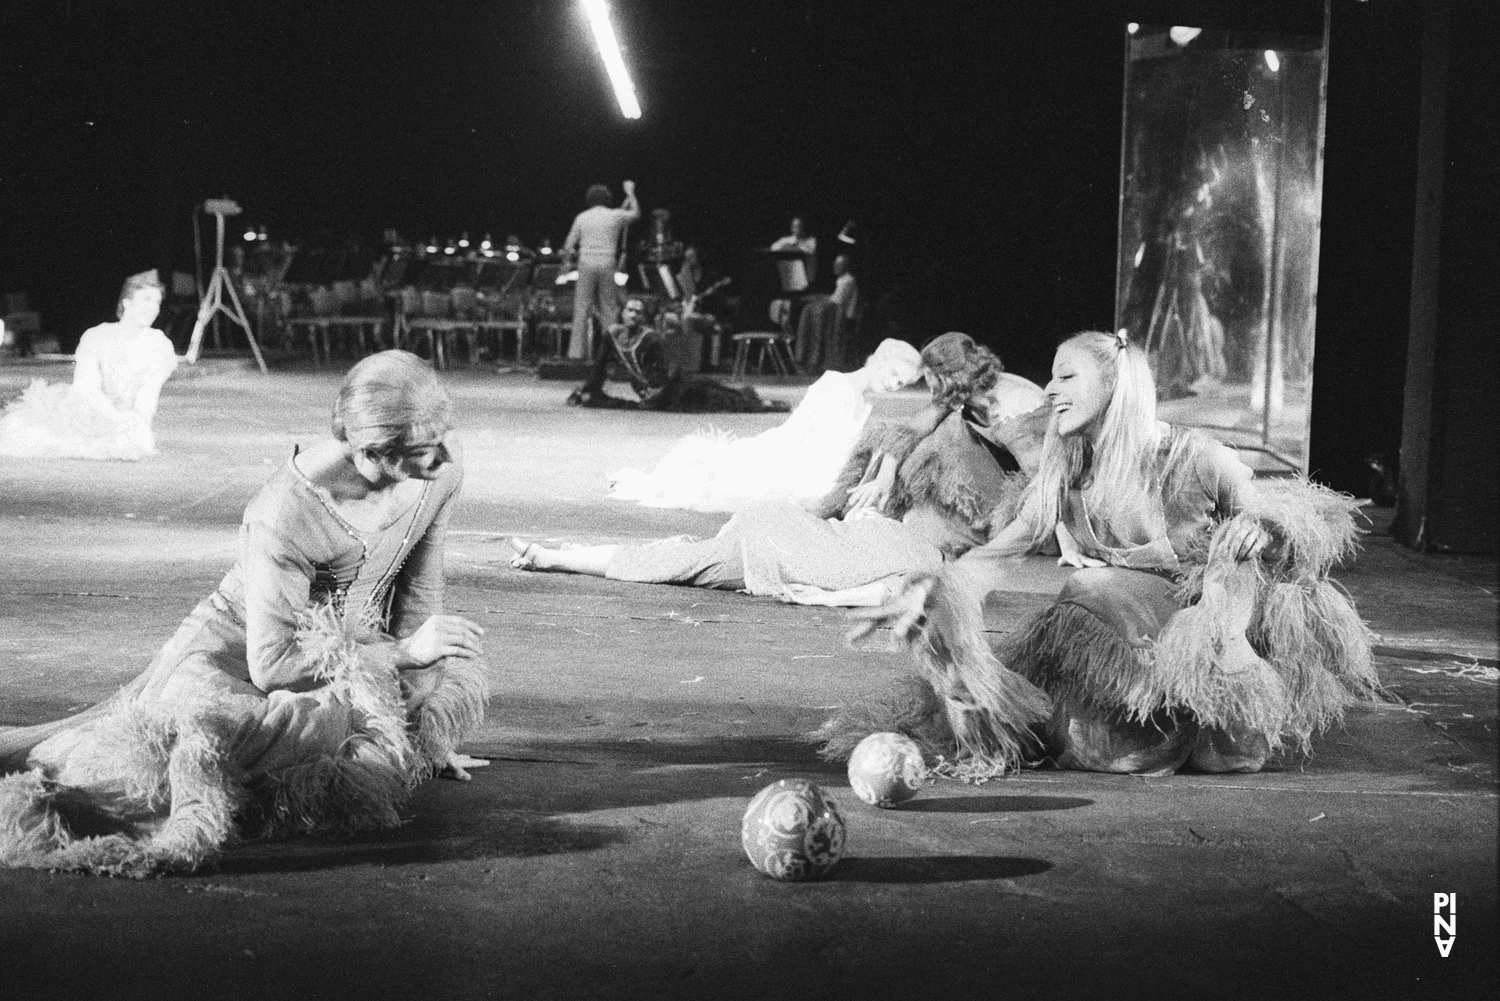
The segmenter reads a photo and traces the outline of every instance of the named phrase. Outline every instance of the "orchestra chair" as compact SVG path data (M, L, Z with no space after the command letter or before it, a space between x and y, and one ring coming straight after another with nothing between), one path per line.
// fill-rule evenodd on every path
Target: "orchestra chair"
M478 296L479 306L479 317L477 321L482 349L487 335L494 334L494 345L493 356L498 363L504 356L505 333L512 330L515 341L515 362L522 361L526 348L526 334L529 324L527 297L519 293L502 294L491 292L480 292Z
M338 301L332 290L324 286L315 286L308 291L308 301L311 312L290 316L287 321L290 332L290 346L295 353L300 335L306 338L314 366L320 368L331 359L331 348L328 321L338 313Z
M799 375L799 370L791 349L790 340L784 331L756 331L737 333L731 336L736 348L732 375L738 378L747 375L749 359L752 348L757 349L756 368L757 373L765 373L768 360L780 375Z
M337 340L357 359L384 348L382 335L387 322L378 286L371 279L360 282L344 280L333 283L332 290L339 307L339 314L329 319L327 324L332 334L337 335Z
M402 348L421 355L417 348L425 344L426 352L434 368L440 371L446 368L445 352L445 333L451 326L451 297L445 293L430 291L416 292L403 289Z
M382 334L388 319L380 311L367 312L354 283L350 282L342 289L339 282L330 287L316 286L308 292L311 314L291 317L287 322L291 332L291 345L295 351L299 331L304 333L310 347L315 368L331 363L336 345L357 359L383 347ZM352 313L344 312L354 306Z
M482 318L482 311L476 290L472 286L458 285L450 291L451 315L439 331L444 343L445 355L453 358L457 340L461 339L465 347L466 366L472 367L478 360Z
M570 289L566 294L560 296L546 291L537 293L533 303L535 339L540 355L540 343L545 335L550 335L552 347L552 358L558 359L564 356L572 326L573 296Z

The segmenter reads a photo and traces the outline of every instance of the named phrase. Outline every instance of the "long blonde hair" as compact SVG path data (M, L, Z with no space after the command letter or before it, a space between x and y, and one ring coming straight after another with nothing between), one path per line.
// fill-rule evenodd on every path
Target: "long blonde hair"
M1059 346L1085 350L1112 382L1109 402L1095 436L1084 433L1067 436L1058 435L1056 414L1049 420L1037 474L1028 488L1028 506L1036 514L1034 543L1050 538L1064 512L1069 493L1089 487L1094 506L1091 513L1106 523L1142 504L1160 508L1156 479L1156 456L1162 440L1156 414L1156 389L1146 352L1119 336L1093 330L1072 335Z

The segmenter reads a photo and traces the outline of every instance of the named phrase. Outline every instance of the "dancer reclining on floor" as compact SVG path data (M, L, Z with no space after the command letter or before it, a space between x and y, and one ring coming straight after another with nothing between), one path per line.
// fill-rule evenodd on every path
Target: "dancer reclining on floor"
M867 613L856 635L885 624L911 644L918 670L887 696L833 718L819 733L829 757L844 756L867 732L906 731L962 776L987 777L1044 754L1061 768L1168 775L1184 764L1206 771L1257 771L1283 743L1306 749L1311 734L1340 720L1348 702L1377 692L1367 631L1346 596L1326 575L1354 546L1353 501L1301 480L1254 481L1234 452L1202 433L1157 422L1155 389L1145 353L1119 336L1091 332L1073 336L1058 349L1047 393L1053 408L1039 467L1013 523L936 576L912 580L890 604ZM1065 563L1078 567L1053 606L1019 631L996 659L985 638L981 608L984 595L1005 585L1010 562L1056 538Z
M868 491L839 487L816 514L786 502L758 503L734 516L712 540L671 539L640 545L606 545L554 550L515 539L517 568L582 573L638 582L671 583L742 590L804 604L869 606L884 601L910 573L937 571L946 559L980 544L1009 522L1040 445L1037 422L1046 412L991 424L997 381L969 370L950 369L946 342L923 353L936 396L945 408L935 428L924 423L921 436L901 428L870 428L846 466L847 484L858 484L862 473L873 477L891 449L904 454L879 505ZM998 359L985 350L983 373L998 371Z
M449 396L423 361L405 352L388 351L365 358L348 372L333 411L333 437L290 457L245 510L237 565L192 613L146 671L105 703L55 723L0 732L0 773L21 771L0 780L0 864L130 874L193 869L237 835L350 832L399 824L398 811L419 779L445 770L461 779L479 762L454 753L459 740L482 720L488 687L477 624L442 612L444 534L463 476L445 441L450 425Z
M763 399L751 386L732 387L710 377L685 373L670 357L659 331L646 321L644 301L632 297L625 302L619 322L611 325L588 380L568 397L567 404L592 408L631 409L695 413L787 411L788 407L779 401ZM612 362L620 366L636 397L635 401L609 395L604 389Z
M892 392L917 380L922 372L922 355L904 340L886 339L857 372L827 371L810 388L784 424L744 439L710 429L682 438L652 470L623 469L610 474L610 498L637 501L645 506L733 512L767 500L789 502L805 508L822 502L858 441L873 408L866 398L868 392Z

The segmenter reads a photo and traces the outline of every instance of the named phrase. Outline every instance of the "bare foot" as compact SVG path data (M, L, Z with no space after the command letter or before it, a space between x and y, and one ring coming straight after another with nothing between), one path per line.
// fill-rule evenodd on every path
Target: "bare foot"
M537 543L527 541L518 537L514 537L509 540L516 553L509 562L513 568L524 570L535 570L544 569L537 564L537 557L543 548Z
M455 752L450 752L447 764L439 773L441 777L461 781L470 781L472 777L467 769L487 767L492 763L487 759L473 757Z

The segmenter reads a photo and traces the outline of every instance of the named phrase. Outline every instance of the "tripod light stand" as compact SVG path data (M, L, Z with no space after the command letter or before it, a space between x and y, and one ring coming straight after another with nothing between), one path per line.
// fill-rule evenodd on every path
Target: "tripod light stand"
M269 373L252 329L242 307L232 281L224 264L225 218L240 214L241 210L237 203L228 199L209 199L203 203L202 210L216 216L216 264L200 305L186 357L189 363L196 363L207 323L220 312L242 327L262 374ZM232 309L223 302L226 288Z

